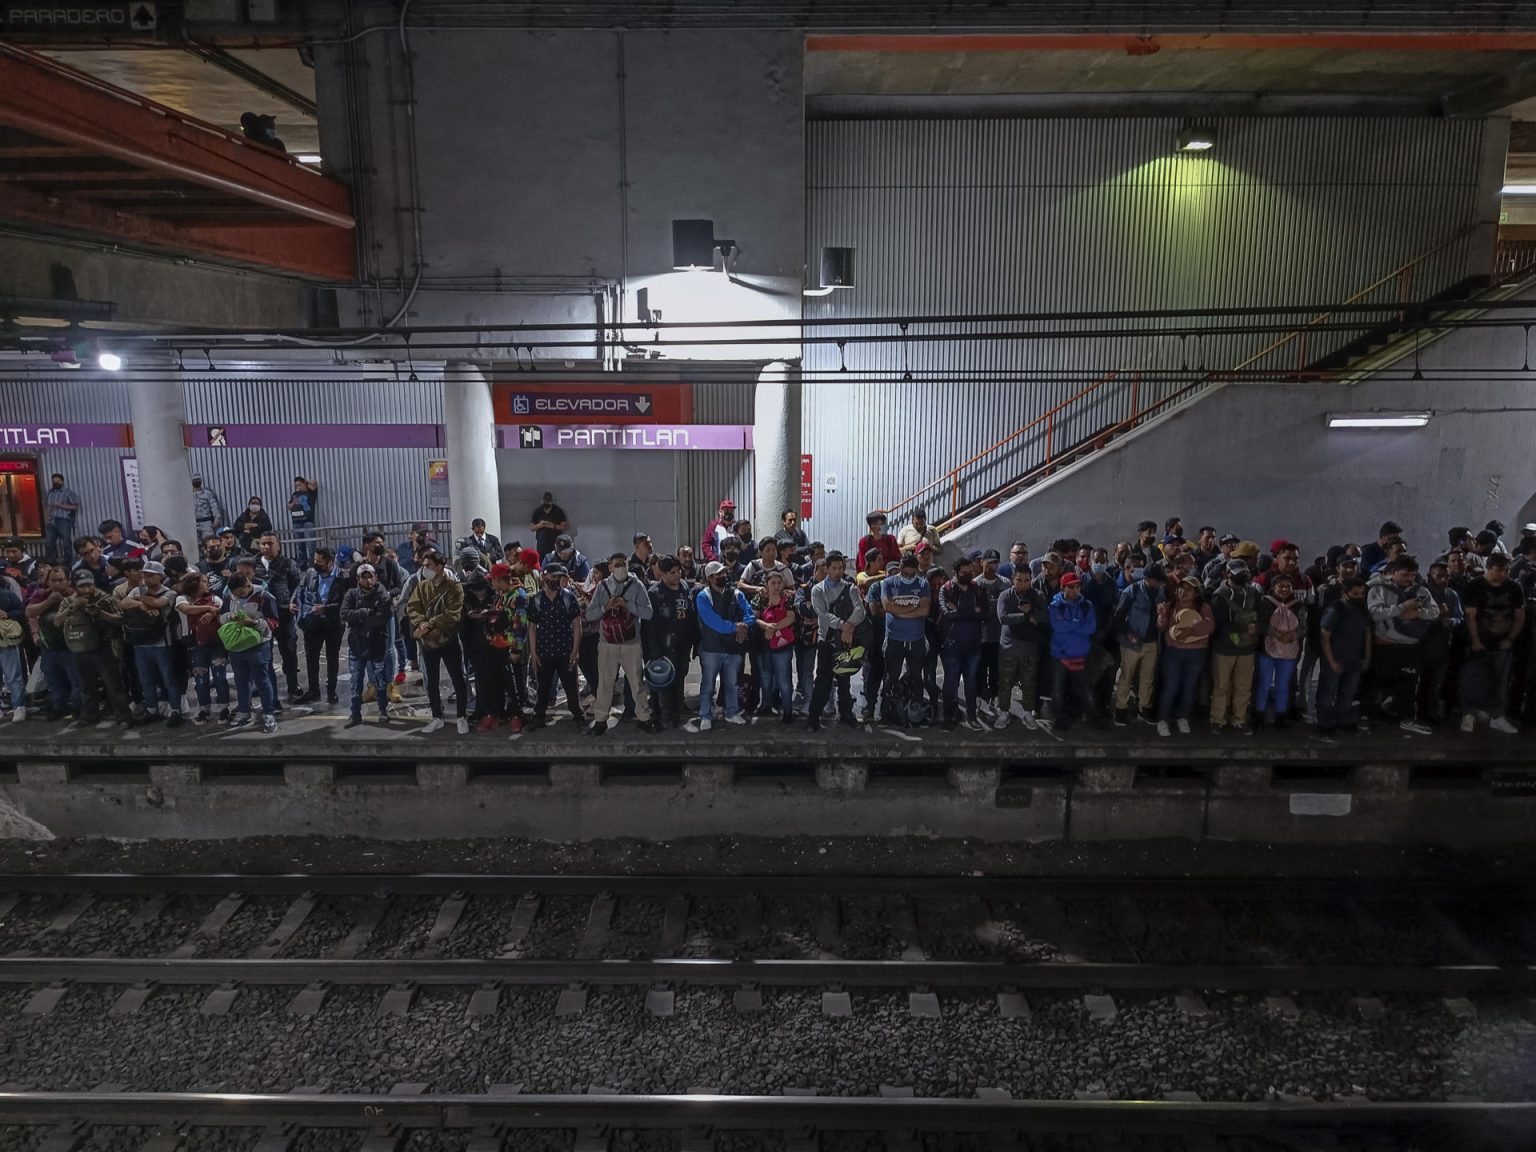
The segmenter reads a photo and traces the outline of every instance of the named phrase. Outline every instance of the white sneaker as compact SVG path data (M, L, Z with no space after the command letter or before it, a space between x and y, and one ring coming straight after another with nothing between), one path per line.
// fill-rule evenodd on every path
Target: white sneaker
M103 720L95 725L96 729L102 731L111 730L117 726L117 721L113 720Z
M1399 727L1403 731L1418 735L1431 735L1432 731L1429 727L1411 720L1404 720L1400 722Z
M1041 723L1033 711L1027 710L1023 714L1022 719L1026 729L1034 731L1041 727Z
M1159 720L1156 724L1156 729L1159 736L1164 737L1170 737L1172 733L1168 722L1164 720Z
M466 718L461 717L456 720L456 727L459 735L466 735L470 732L470 727Z
M746 725L747 719L739 713L735 715L725 717L725 723L736 725Z
M1000 731L1007 728L1011 718L1011 714L1007 711L1001 711L998 715L994 723L994 728Z
M1475 731L1476 723L1476 718L1474 714L1470 712L1464 715L1460 723L1460 732L1470 734Z
M1188 735L1191 731L1190 725L1187 719L1180 718L1176 720L1177 731L1181 734Z
M25 720L27 715L27 710L25 706L17 706L14 710L11 719L11 723L19 723Z
M697 724L697 731L709 731L712 727L712 720L708 718L701 718Z
M434 733L440 730L444 727L444 721L440 718L434 717L425 725L423 730L424 734L429 734Z
M1506 718L1501 716L1491 721L1489 725L1490 730L1506 734L1518 734L1520 729ZM18 709L18 714L23 710Z

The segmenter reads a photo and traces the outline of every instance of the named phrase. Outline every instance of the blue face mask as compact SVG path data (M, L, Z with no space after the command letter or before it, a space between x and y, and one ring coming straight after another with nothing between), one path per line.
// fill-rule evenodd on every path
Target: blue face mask
M1133 568L1132 573L1132 579L1139 580L1143 578L1145 570L1144 568Z
M1101 563L1093 563L1091 567L1092 574L1096 576L1101 576L1106 573L1108 568L1107 564Z

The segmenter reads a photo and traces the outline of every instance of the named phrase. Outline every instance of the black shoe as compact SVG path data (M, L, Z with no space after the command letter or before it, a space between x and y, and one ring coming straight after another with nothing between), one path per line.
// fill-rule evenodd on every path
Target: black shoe
M795 715L792 707L784 711L781 718L781 723L787 725L792 725L795 721Z
M653 734L659 734L662 730L662 726L659 720L654 717L638 725L642 731Z
M525 721L524 726L524 731L526 732L543 728L547 723L547 719L536 716Z
M300 691L291 688L287 693L286 702L292 705L300 705L306 703L306 694Z
M847 727L856 728L860 726L858 720L851 714L840 714L838 718L838 723Z
M339 701L337 692L333 689L328 689L326 700L329 705L336 705Z
M352 714L343 726L347 730L361 725L363 722L361 715L357 714Z
M811 718L806 725L806 731L811 732L819 732L821 729L821 724L819 718Z
M621 721L625 721L634 720L636 717L636 712L632 709L625 709L620 716Z
M587 733L590 736L601 736L605 734L607 730L607 726L600 722L595 722L588 726Z
M1116 727L1126 727L1128 724L1128 712L1124 709L1116 709L1113 715L1113 722Z
M290 698L290 702L296 705L306 705L314 703L318 700L318 694L312 689L300 693Z
M1274 719L1273 726L1276 731L1283 731L1289 728L1291 724L1291 718L1285 714L1279 714Z

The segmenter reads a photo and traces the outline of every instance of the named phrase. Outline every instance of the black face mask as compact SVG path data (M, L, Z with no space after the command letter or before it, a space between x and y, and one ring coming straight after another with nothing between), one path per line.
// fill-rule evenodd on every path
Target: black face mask
M718 591L724 590L726 586L726 580L722 577L717 577L710 581L711 587Z
M1230 578L1233 584L1240 586L1248 584L1251 578L1248 572L1243 572L1239 573L1233 573Z
M970 585L973 578L971 574L967 573L965 574L957 575L957 581L962 587Z

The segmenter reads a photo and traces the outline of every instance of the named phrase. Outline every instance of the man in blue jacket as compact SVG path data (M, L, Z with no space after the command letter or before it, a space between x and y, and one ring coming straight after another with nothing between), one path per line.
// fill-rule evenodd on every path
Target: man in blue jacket
M1082 596L1081 580L1077 573L1069 571L1062 576L1059 591L1051 601L1048 614L1052 630L1050 650L1055 688L1053 694L1055 712L1054 723L1057 731L1066 731L1070 726L1071 707L1067 697L1068 689L1076 697L1084 718L1090 721L1095 717L1087 666L1092 639L1097 629L1096 614L1092 603Z
M718 560L709 562L705 570L705 584L695 594L700 634L701 677L697 725L688 725L688 731L707 731L711 728L716 679L723 683L725 699L724 722L742 726L747 720L741 715L737 681L746 649L748 636L755 620L750 604L739 589L729 587L726 566Z

